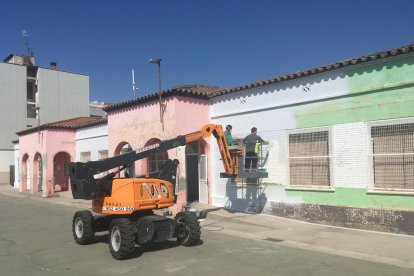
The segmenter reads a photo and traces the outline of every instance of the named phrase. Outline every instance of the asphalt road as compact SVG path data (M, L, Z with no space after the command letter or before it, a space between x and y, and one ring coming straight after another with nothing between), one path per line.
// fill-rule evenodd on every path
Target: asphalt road
M202 228L202 244L190 248L180 246L173 240L167 242L149 245L143 248L138 248L131 259L120 261L112 259L108 247L106 234L99 235L95 244L84 246L77 245L72 238L71 225L73 213L79 209L73 207L51 204L26 198L9 197L0 194L0 275L139 275L279 275L414 275L414 271L409 269L309 251L280 245L277 241L262 241L245 239L224 234L221 231L223 226L217 227L210 225Z

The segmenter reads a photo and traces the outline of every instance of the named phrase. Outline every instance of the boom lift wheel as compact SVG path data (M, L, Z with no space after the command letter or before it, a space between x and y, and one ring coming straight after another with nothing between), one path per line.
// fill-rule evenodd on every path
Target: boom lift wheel
M73 236L77 244L83 245L88 244L90 244L94 239L95 233L92 226L93 220L93 216L91 212L86 210L87 211L79 211L75 213L73 219L72 228Z
M180 212L176 215L175 219L176 225L176 230L175 228L177 240L181 245L187 246L191 246L196 244L200 241L200 237L201 233L200 226L197 216L194 212L184 211L185 212Z
M135 246L135 233L133 225L131 220L127 218L118 218L111 221L109 232L109 246L110 252L114 259L120 260L128 258L133 251Z

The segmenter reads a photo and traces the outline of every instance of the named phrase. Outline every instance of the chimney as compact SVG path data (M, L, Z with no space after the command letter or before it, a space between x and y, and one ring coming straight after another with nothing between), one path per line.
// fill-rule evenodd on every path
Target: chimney
M57 63L55 62L50 62L50 69L52 70L56 70L57 68Z

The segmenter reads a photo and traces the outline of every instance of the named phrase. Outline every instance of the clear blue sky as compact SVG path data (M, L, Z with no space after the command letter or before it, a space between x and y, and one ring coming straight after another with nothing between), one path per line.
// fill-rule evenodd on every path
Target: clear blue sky
M60 70L82 73L90 76L90 99L114 103L131 99L133 95L131 84L131 68L135 69L140 96L158 91L156 65L147 63L150 57L162 57L162 73L163 89L179 85L200 83L227 87L231 87L353 57L414 43L414 0L373 1L353 0L289 1L253 0L249 1L221 0L145 0L104 0L42 1L0 0L0 58L4 59L11 53L23 54L27 52L21 33L23 29L27 30L30 47L34 49L37 65L47 68L50 61L56 61Z

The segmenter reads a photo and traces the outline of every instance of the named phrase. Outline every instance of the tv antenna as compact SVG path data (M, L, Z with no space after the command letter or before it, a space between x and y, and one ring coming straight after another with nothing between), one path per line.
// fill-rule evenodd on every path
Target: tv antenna
M22 31L22 37L23 37L25 41L25 45L27 50L27 55L31 57L33 56L32 48L29 47L28 38L28 33L24 28Z
M132 87L133 91L134 99L137 98L138 88L136 85L135 80L135 76L134 69L132 69Z

